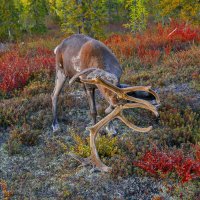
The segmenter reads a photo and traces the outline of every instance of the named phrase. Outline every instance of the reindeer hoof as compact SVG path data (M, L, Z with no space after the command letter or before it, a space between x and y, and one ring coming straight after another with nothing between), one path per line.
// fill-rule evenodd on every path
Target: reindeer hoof
M112 168L107 166L105 166L99 169L100 170L104 172L111 172Z
M115 128L113 127L106 126L105 130L106 128L106 132L108 135L109 136L113 137L117 136L117 132Z
M112 168L105 166L107 167L98 167L100 168L96 167L92 168L90 171L90 173L94 173L103 172L110 172Z
M54 132L58 131L59 129L60 131L60 127L59 124L54 124L56 125L52 125L53 131Z

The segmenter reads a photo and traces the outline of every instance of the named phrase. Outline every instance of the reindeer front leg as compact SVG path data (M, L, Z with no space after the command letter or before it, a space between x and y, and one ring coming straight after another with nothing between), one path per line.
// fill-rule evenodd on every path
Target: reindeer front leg
M96 108L95 95L95 88L90 86L88 86L85 84L84 83L84 88L86 93L89 105L91 118L92 118L93 124L96 124L97 112Z
M98 88L102 95L103 94L104 94L104 98L106 99L109 104L109 105L105 110L105 114L109 114L114 110L118 103L118 101L116 97L116 94L112 92L106 88L102 87L99 85L97 85ZM106 132L108 135L113 137L117 135L117 131L114 125L113 121L110 121L106 126L105 128Z
M55 87L52 96L51 94L52 102L52 107L53 117L53 121L52 125L53 131L54 132L58 130L59 130L59 126L57 118L57 103L59 95L63 86L65 82L66 78L65 74L60 70L57 70L56 75L55 83Z

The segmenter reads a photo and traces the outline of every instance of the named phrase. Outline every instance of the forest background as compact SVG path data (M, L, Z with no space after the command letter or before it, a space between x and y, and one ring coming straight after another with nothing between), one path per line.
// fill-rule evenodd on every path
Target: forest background
M81 33L88 34L93 37L100 38L104 36L107 31L111 31L111 24L120 24L133 32L142 31L153 23L161 22L163 24L168 23L170 19L174 18L185 21L186 23L199 24L200 20L200 5L198 0L189 0L191 1L183 0L8 0L10 1L2 0L0 7L0 41L19 39L28 34L29 35L37 33L45 33L50 28L54 27L50 25L58 25L62 31L69 34L76 33ZM105 29L107 23L109 29Z

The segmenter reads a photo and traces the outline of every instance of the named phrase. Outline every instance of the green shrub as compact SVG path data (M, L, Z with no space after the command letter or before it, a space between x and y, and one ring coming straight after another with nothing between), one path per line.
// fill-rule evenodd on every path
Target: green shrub
M106 136L98 136L96 142L96 147L100 157L102 158L106 157L110 157L109 158L116 154L120 154L121 150L118 147L118 141L117 137L113 137L113 138ZM90 152L89 137L85 138L83 138L77 134L73 133L72 132L72 136L73 138L75 143L74 145L70 147L70 150L79 155L83 157L88 157L90 156Z

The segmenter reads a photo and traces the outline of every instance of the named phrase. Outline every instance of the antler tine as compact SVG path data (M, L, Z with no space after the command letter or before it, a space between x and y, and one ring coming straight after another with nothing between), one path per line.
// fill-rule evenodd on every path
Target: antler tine
M129 91L117 87L113 85L107 81L100 78L94 78L92 79L81 79L82 82L90 84L97 84L101 85L106 88L114 92L119 98L127 100L132 101L139 103L144 104L153 109L153 106L147 101L133 97L128 96L126 93L131 91L128 90ZM133 88L132 92L134 89L135 91L140 90L143 88L145 88L145 90L148 90L149 88L149 86L147 87L146 88L141 86L137 86L135 87L131 87Z
M151 111L157 116L155 117L159 116L158 112L155 106L149 107L146 105L138 103L128 103L124 105L123 104L123 109L138 108L143 108Z
M144 90L145 91L149 91L151 87L152 86L131 86L133 87L121 88L121 89L127 93L130 92L139 91Z
M122 113L119 113L121 114L116 117L119 119L130 128L133 130L144 133L146 132L150 132L148 131L152 130L152 126L150 126L146 128L144 128L138 127L126 119Z
M157 94L156 92L151 89L151 86L136 86L132 87L122 88L121 90L125 91L126 93L130 92L139 91L145 91L151 94L156 98L156 101L159 105L160 103L160 99L158 95Z
M95 141L97 134L101 128L107 124L110 121L115 118L120 111L121 110L119 106L117 106L113 111L101 120L96 124L93 126L88 128L88 129L90 132L90 144L91 154L90 159L93 165L94 165L101 170L107 172L111 170L111 168L105 165L100 159L96 148Z

